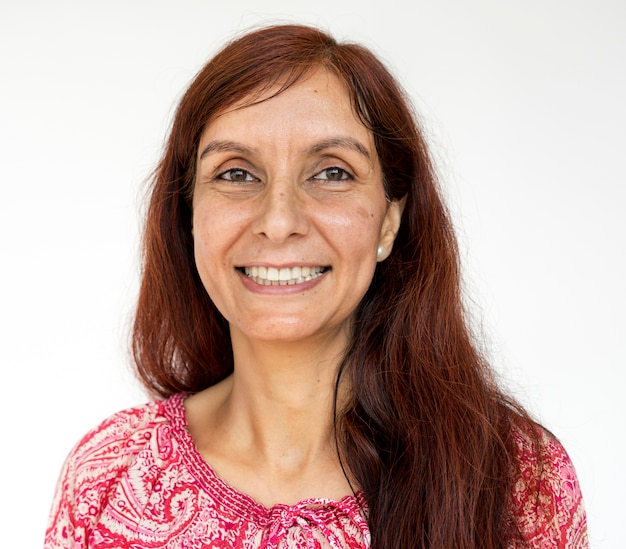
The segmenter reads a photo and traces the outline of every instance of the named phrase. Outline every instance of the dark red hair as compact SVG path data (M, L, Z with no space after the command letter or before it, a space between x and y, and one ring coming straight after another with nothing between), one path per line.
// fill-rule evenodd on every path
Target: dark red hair
M194 266L190 199L194 182L195 160L200 136L206 124L227 107L279 84L283 90L319 66L331 71L345 84L356 114L373 133L382 168L386 193L390 200L407 199L392 255L378 265L370 288L357 309L353 335L340 368L339 377L350 380L352 395L347 407L337 411L336 433L341 460L366 497L373 548L504 548L513 530L506 509L516 462L510 427L525 414L496 389L488 367L473 343L462 305L457 246L449 216L441 200L427 148L406 97L390 73L370 51L355 44L340 44L318 29L296 25L267 27L247 34L228 44L196 76L179 104L161 162L155 172L145 231L143 276L133 334L133 352L140 377L151 391L164 397L180 391L197 392L227 377L234 367L228 325L209 298Z

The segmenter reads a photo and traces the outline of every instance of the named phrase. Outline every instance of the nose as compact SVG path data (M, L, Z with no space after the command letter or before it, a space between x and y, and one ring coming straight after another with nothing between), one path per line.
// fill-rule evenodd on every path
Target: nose
M274 242L282 242L295 235L304 235L308 230L308 225L303 200L298 191L297 185L285 179L268 182L258 204L258 208L253 225L254 233L265 237Z

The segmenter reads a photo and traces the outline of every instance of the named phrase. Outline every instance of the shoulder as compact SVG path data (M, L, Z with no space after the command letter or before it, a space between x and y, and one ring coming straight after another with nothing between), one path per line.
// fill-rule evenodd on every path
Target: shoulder
M512 499L512 510L519 533L526 543L539 547L547 546L563 548L577 548L588 547L586 521L582 495L574 466L565 449L555 436L537 425L524 424L514 427L512 435L517 449L517 474L514 480Z
M67 465L76 471L96 469L104 469L122 464L132 458L150 443L155 433L159 428L170 424L171 420L168 413L168 401L155 401L144 405L121 411L108 418L85 435L74 448L68 458Z
M116 413L86 434L77 444L67 458L58 483L50 515L45 547L66 547L60 540L72 538L74 545L66 545L73 547L83 547L84 537L101 515L119 488L118 484L127 482L129 476L138 480L146 489L145 483L150 483L150 478L170 465L174 459L174 443L172 432L181 416L183 395L176 395L167 400L153 402Z

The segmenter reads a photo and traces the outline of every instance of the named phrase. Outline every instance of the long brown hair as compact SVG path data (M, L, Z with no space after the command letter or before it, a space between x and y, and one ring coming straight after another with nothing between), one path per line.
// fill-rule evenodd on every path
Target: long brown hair
M390 200L406 199L401 226L390 256L378 265L371 286L357 309L352 339L340 368L338 379L345 376L353 389L350 402L336 415L336 430L340 459L365 495L373 548L503 548L512 532L506 509L515 465L515 449L510 436L512 423L525 414L497 390L486 362L473 344L462 303L457 246L449 215L441 199L427 147L405 95L389 72L369 50L355 44L340 44L318 29L296 25L267 27L245 35L225 46L195 77L178 106L164 154L154 174L145 232L143 275L133 334L133 351L139 375L149 389L160 396L199 391L230 375L234 365L227 323L214 306L197 275L193 256L190 198L194 182L195 157L202 130L210 120L229 106L279 84L283 90L319 66L331 71L345 84L358 117L373 133L382 168L385 190Z

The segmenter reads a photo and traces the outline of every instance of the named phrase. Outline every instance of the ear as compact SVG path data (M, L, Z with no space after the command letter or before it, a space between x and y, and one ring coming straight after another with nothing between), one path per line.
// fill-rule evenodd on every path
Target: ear
M405 195L401 200L389 202L387 209L381 228L379 243L379 252L377 255L377 261L382 261L388 257L391 251L397 234L400 227L401 219L404 208L406 204L407 196Z

